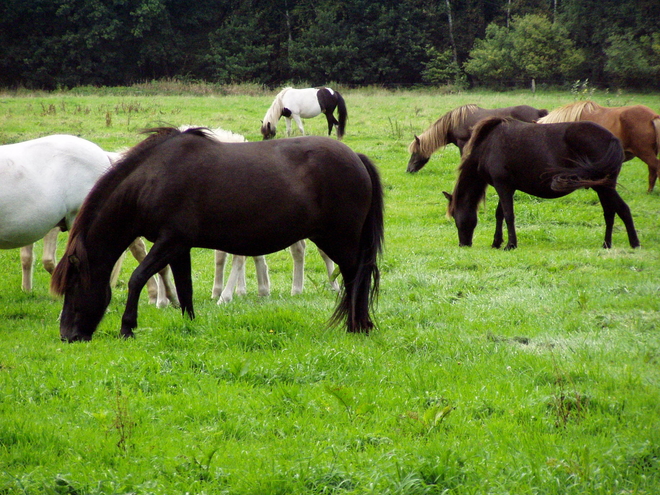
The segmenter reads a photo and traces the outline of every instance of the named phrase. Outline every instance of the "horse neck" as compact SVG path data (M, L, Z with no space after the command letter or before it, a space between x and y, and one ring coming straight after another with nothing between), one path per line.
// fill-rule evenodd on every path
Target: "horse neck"
M478 160L472 155L465 159L460 167L459 176L456 183L453 194L453 199L451 208L454 212L459 203L462 207L476 209L479 203L485 196L486 189L489 184L481 176L478 171Z
M268 110L265 116L263 121L264 125L268 123L274 128L281 117L284 108L283 101L283 95L291 88L286 88L278 94Z

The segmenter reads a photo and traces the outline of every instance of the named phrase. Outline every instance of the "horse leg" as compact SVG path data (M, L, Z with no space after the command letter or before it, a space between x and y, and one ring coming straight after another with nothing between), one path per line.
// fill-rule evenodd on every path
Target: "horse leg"
M298 114L294 114L292 115L300 131L303 136L305 135L305 133L301 118Z
M227 257L227 253L223 251L215 250L215 269L214 282L212 292L212 299L216 299L220 297L223 289L224 283L224 271Z
M649 174L648 179L648 188L647 192L652 192L654 188L657 179L660 172L660 160L654 155L652 151L644 150L644 152L639 152L635 154L639 157L638 158L647 164Z
M56 265L57 238L60 231L60 227L55 227L46 234L43 239L43 252L42 263L46 271L52 275Z
M326 110L325 115L327 120L328 126L328 134L330 137L333 127L339 125L339 123L334 116L332 112Z
M268 272L268 267L266 263L265 256L254 256L253 259L255 264L256 274L258 286L258 292L259 296L265 297L270 295L270 284ZM243 277L245 275L243 271Z
M335 275L334 277L335 267L334 263L323 250L320 249L318 250L325 264L329 282L333 291L338 292L340 291Z
M233 298L233 292L240 280L242 272L244 281L245 261L245 256L241 256L233 255L232 261L231 272L226 285L222 291L217 303L220 304L227 302L231 302Z
M165 304L166 306L169 300L173 307L180 307L180 304L178 296L175 285L172 283L170 275L170 269L169 265L168 265L158 273L158 278L159 288L162 287L164 288L165 296Z
M133 331L137 326L138 303L141 291L149 279L165 268L171 262L185 263L185 259L187 255L189 267L190 249L167 240L158 240L140 263L131 276L128 283L128 293L126 305L121 324L121 335L125 337L133 337ZM185 286L185 278L179 287L180 281L176 278L181 276L181 266L179 265L176 270L172 266L182 311L192 318L194 314L192 308L192 289Z
M193 289L191 271L191 263L190 248L181 252L178 257L170 261L169 265L171 269L178 296L181 309L183 315L187 314L191 320L195 318L193 304Z
M517 248L517 237L515 227L515 217L513 203L513 199L514 191L509 190L509 188L496 188L499 198L498 209L501 205L502 214L507 226L507 234L508 236L507 243L504 250L511 250Z
M496 226L494 238L492 245L492 249L493 248L499 249L503 241L503 226L504 216L501 203L499 200L498 203L495 214L496 222Z
M32 291L33 264L33 250L34 244L29 244L31 245L24 246L20 248L20 255L22 270L22 287L23 291L28 292Z
M168 300L165 287L156 277L147 280L147 289L149 297L149 303L154 304L159 308L165 308L168 304ZM146 246L142 238L138 237L129 245L129 249L134 258L140 263L143 261L147 254Z
M123 252L115 264L112 270L110 278L110 287L112 288L116 287L118 279L126 252Z
M604 248L611 248L612 244L612 234L615 213L619 216L625 225L631 247L636 248L640 246L640 242L638 238L630 210L628 206L615 189L606 187L597 186L593 188L598 195L603 210L606 226L605 237L603 245Z
M305 240L303 239L290 246L290 249L294 264L293 273L293 278L291 295L297 295L303 293L304 279L304 262L306 246Z
M287 137L290 137L291 135L291 128L292 126L290 117L285 117L286 129Z

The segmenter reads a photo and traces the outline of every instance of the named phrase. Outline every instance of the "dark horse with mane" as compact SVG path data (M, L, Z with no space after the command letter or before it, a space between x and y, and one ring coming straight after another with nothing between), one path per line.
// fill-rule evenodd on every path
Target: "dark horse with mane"
M450 144L456 145L462 154L463 149L470 137L473 126L480 120L490 117L509 117L526 122L534 122L538 119L548 114L547 110L535 108L527 105L523 105L492 109L485 109L473 104L467 104L447 112L419 136L415 136L409 147L410 157L406 171L412 173L419 171L429 160L432 154L439 149Z
M307 137L251 143L223 143L211 138L204 129L190 129L184 132L171 128L151 129L152 135L127 152L115 166L99 180L87 197L72 227L66 251L53 276L52 291L65 297L60 326L61 338L66 341L90 340L110 301L110 273L115 262L135 237L144 236L155 244L130 278L126 308L122 318L121 335L130 337L137 326L138 296L148 278L170 264L183 313L194 318L190 251L192 247L215 249L247 256L257 256L281 250L300 240L309 238L339 266L343 280L343 293L330 323L346 322L348 332L368 332L373 326L369 312L379 288L378 258L383 244L383 190L377 169L366 156L356 153L338 141L323 137Z
M542 198L556 198L564 196L580 188L591 188L597 193L604 212L606 229L603 247L610 248L612 244L612 232L615 213L624 221L632 248L640 245L629 208L615 189L624 156L620 141L607 130L593 122L581 122L540 125L502 118L490 118L477 123L465 149L453 194L443 192L449 201L448 214L454 218L458 231L460 246L471 246L474 230L477 224L477 210L489 184L495 188L499 198L496 213L496 230L492 247L499 248L503 241L503 220L506 220L508 235L507 250L517 247L514 217L513 197L516 190Z

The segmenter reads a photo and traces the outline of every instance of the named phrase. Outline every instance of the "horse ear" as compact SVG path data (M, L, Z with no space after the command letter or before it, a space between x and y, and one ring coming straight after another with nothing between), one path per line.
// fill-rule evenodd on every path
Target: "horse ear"
M418 136L416 135L414 135L414 138L416 142L419 146L420 143L420 140Z
M446 197L449 202L450 203L451 203L453 198L452 194L449 193L445 191L443 191L443 195Z

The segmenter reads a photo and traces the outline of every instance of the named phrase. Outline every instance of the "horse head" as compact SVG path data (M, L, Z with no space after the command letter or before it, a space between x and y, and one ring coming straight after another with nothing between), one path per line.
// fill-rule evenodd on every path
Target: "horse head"
M267 123L262 123L261 131L263 138L263 140L267 140L275 137L276 133L276 127L269 122L265 122Z
M411 154L407 167L407 173L414 173L418 171L422 168L427 164L431 156L425 156L421 151L421 143L419 137L415 135L413 142L409 145L409 150Z
M447 216L454 219L458 231L460 247L468 247L472 246L473 235L478 221L477 212L477 208L466 207L465 201L459 205L454 199L455 195L447 192L443 190L443 194L448 200Z

